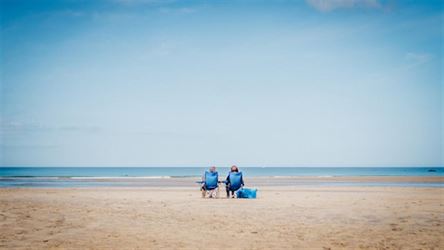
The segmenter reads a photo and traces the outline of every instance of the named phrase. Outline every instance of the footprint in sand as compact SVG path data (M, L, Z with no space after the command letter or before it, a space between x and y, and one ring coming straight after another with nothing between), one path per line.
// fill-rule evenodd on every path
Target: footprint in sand
M18 230L14 232L16 233L14 234L20 235L26 233L26 231L24 230Z
M400 222L405 223L409 221L409 219L408 221L409 217L399 217L398 220L399 218Z
M393 223L391 224L390 224L392 232L393 231L401 231L403 230L399 227L398 226L400 225Z

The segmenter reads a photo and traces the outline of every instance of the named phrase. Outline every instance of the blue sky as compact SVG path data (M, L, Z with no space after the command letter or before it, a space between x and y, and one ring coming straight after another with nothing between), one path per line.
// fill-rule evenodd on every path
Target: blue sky
M316 0L296 1L176 1L172 0L24 1L1 0L1 99L0 166L197 166L237 164L241 166L420 166L443 165L442 100L443 10L441 1Z

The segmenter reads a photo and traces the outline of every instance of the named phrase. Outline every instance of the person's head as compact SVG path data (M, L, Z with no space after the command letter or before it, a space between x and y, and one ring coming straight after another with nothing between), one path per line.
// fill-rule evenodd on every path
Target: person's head
M209 169L210 172L216 172L216 167L215 166L211 166Z
M239 170L237 166L235 165L234 164L231 168L231 172L239 172Z

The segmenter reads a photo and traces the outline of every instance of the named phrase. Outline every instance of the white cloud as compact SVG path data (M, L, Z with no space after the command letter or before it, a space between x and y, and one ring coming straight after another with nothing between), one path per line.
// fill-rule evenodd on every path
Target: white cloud
M124 5L136 5L153 4L166 4L174 2L176 0L112 0L113 2Z
M93 132L93 133L101 131L102 129L101 127L89 125L72 125L54 126L50 126L35 122L31 122L9 121L0 121L0 134L16 133L31 132L58 132L56 131L65 132Z
M357 8L355 7L362 8L370 8L377 9L382 8L382 4L377 0L306 0L307 4L308 4L317 10L323 12L327 12L332 11L338 9L344 9Z
M197 11L195 8L183 7L185 8L161 8L159 9L161 13L167 13L165 14L176 13L185 14L189 14L193 13Z
M432 56L431 54L425 53L419 53L409 52L405 54L405 59L410 62L414 65L420 65L426 63L431 60Z
M158 56L167 56L174 52L174 51L176 48L176 44L166 41L162 41L158 46L154 46L152 49L152 53Z

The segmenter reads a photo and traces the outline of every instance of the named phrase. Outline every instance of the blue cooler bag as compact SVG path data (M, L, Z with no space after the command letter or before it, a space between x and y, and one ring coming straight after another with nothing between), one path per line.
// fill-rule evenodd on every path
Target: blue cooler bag
M238 198L255 199L256 197L257 189L242 188L236 192L237 199Z

